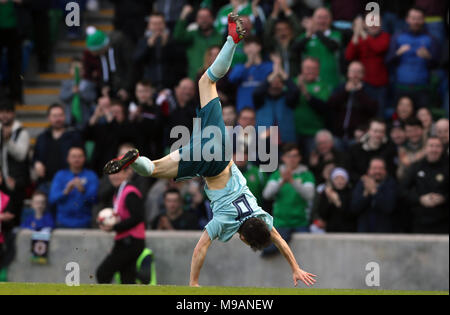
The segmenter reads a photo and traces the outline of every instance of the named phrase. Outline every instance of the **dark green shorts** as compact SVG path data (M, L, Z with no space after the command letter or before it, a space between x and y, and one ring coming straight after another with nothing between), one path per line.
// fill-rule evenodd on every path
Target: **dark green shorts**
M227 134L222 114L222 109L219 98L215 98L209 103L197 112L197 118L201 118L201 124L194 124L194 130L189 144L179 150L181 158L179 163L178 174L176 180L179 181L201 176L202 177L213 177L219 175L228 165L232 158L232 150L226 150L226 147L230 145L230 140ZM209 153L210 157L205 160L204 152ZM216 148L222 149L219 151L215 151ZM216 127L211 129L207 127ZM212 129L215 133L211 133Z

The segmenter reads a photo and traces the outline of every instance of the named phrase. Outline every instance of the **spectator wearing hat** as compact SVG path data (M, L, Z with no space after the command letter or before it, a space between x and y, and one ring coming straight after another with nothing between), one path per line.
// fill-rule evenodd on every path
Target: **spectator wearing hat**
M25 190L30 181L28 153L30 148L30 137L28 132L16 118L14 105L9 100L3 100L0 104L0 186L11 198L11 207L15 216L14 224L18 225L20 221L21 213L25 196Z
M331 172L330 183L327 184L325 189L317 196L315 206L313 212L317 214L320 219L321 224L320 228L324 229L329 233L351 233L356 232L356 217L350 210L351 205L352 191L350 187L350 178L348 172L342 168L336 168Z
M407 120L404 127L407 140L405 143L398 151L399 166L397 170L397 176L400 180L402 178L409 167L416 162L422 159L425 155L424 141L425 137L424 136L425 132L422 123L416 117L412 117Z
M132 53L131 44L127 38L118 32L113 32L109 36L100 30L90 27L87 32L88 33L86 41L87 50L84 51L83 58L84 78L91 81L95 82L101 91L102 95L118 98L124 101L129 99L129 94L132 89Z
M398 190L396 181L392 177L388 175L386 164L383 158L375 158L370 161L367 174L363 176L354 189L350 211L354 213L357 217L357 231L361 233L392 233L394 230L394 211L395 213L398 197Z

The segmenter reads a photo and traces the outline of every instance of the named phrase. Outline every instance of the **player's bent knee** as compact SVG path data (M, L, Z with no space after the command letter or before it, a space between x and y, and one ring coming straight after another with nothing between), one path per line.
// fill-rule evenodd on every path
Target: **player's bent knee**
M207 86L211 86L211 85L215 84L209 77L206 72L205 72L200 79L198 84L200 89L201 91L201 89Z

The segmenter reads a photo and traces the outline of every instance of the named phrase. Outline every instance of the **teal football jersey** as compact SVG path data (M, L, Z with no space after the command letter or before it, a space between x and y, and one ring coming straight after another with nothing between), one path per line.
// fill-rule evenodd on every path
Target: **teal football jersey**
M263 220L271 232L273 225L273 218L258 205L256 199L247 186L246 180L236 165L234 163L231 168L231 177L224 189L220 190L209 190L205 184L205 191L211 202L211 206L213 214L213 219L206 225L206 230L211 240L217 239L223 242L229 241L235 233L237 233L241 225L248 219L253 217L257 217Z

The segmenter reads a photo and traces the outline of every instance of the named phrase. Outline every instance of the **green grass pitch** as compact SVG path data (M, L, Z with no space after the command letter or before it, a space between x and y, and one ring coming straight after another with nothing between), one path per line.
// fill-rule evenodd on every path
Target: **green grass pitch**
M290 289L282 288L258 288L236 287L207 287L193 288L182 286L130 286L108 285L82 285L78 287L69 287L63 284L5 283L0 283L0 295L201 295L302 295L449 295L449 291L398 291L376 290L355 290L311 289L300 289L294 288Z

